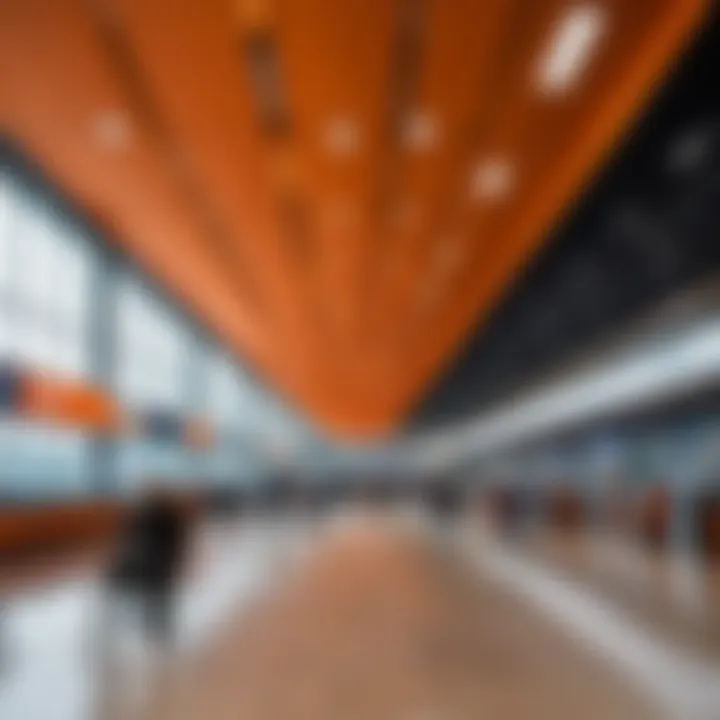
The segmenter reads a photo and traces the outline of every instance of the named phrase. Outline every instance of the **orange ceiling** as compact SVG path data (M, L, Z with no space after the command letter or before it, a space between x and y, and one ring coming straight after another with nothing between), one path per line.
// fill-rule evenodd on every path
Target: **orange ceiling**
M703 0L342 0L24 0L0 3L0 115L4 127L76 201L93 214L114 239L209 324L226 343L261 370L274 386L331 432L347 435L377 435L395 426L457 350L465 335L490 307L636 114L702 17ZM535 82L539 60L564 12L578 5L599 7L607 20L601 41L575 85L561 95L542 94ZM470 184L478 164L496 159L511 169L510 186L502 197L474 198ZM257 57L264 51L277 60L273 67Z

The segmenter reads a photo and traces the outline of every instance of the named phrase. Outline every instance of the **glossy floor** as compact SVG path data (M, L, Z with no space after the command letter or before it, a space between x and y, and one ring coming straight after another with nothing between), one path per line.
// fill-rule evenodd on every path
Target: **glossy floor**
M557 558L534 556L527 547L503 542L472 525L444 532L417 515L399 517L363 515L319 527L307 521L255 523L205 529L198 540L195 565L180 602L180 633L173 653L156 654L129 628L113 640L112 663L96 642L102 622L97 582L88 576L12 600L5 613L7 663L0 680L0 718L29 720L122 720L159 718L185 720L244 718L262 720L346 718L429 720L574 718L716 718L718 675L713 660L669 641L589 583L570 581ZM587 553L575 562L589 572L595 560Z

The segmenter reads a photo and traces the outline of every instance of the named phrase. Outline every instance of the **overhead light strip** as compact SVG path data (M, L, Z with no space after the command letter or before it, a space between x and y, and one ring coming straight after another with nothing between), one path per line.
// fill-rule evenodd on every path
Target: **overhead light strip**
M545 52L541 55L537 80L539 90L544 93L554 95L565 93L576 85L598 46L599 41L605 32L608 18L606 10L600 4L592 3L571 6L559 17Z
M665 346L630 354L626 353L603 366L554 383L489 413L462 427L422 441L422 455L427 459L441 457L457 461L466 456L498 452L561 430L581 422L587 422L676 397L694 389L720 382L720 320L712 319L668 339Z

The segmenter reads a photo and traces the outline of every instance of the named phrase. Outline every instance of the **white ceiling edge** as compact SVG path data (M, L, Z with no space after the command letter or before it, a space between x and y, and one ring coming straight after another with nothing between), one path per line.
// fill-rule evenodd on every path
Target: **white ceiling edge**
M410 467L438 469L460 463L469 458L476 458L501 452L583 422L588 422L672 399L694 390L720 383L720 313L672 333L662 334L649 348L645 337L640 348L625 349L602 361L544 384L470 421L398 445L395 450L406 455Z

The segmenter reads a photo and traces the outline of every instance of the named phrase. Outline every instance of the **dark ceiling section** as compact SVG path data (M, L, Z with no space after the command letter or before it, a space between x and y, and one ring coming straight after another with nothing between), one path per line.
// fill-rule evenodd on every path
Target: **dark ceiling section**
M434 427L469 417L597 343L617 328L671 292L720 268L720 35L720 18L716 16L689 50L669 82L606 169L512 287L489 321L480 326L456 361L410 419L409 429Z

